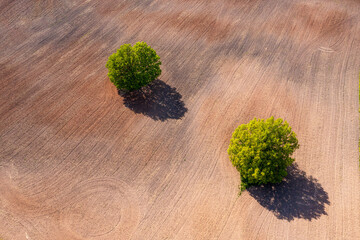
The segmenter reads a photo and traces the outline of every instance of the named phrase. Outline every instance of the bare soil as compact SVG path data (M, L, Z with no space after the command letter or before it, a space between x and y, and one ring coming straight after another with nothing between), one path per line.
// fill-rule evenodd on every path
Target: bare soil
M360 180L358 154L358 77L360 65L360 2L353 0L306 1L274 0L202 0L54 1L2 0L0 6L0 235L4 240L129 239L360 239ZM238 196L239 174L228 159L227 149L232 132L237 126L254 118L266 118L272 116L286 119L297 134L301 146L295 155L297 164L291 167L287 179L279 185L252 188ZM162 76L142 94L120 95L107 78L106 60L121 44L145 41L156 50L162 61Z

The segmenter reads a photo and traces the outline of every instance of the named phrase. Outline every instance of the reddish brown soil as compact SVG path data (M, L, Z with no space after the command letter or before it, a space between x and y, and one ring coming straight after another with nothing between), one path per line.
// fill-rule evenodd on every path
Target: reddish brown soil
M0 6L0 235L4 240L97 239L360 239L360 185L358 151L358 74L360 67L360 1L220 0L200 0L56 1L2 0ZM297 133L301 147L296 153L296 163L285 182L274 187L252 188L238 197L239 175L228 159L227 148L232 132L237 126L255 117L266 118L272 115L286 119ZM108 56L123 43L134 43L142 40L152 46L161 57L163 73L151 88L146 101L135 96L121 96L108 80L105 65Z

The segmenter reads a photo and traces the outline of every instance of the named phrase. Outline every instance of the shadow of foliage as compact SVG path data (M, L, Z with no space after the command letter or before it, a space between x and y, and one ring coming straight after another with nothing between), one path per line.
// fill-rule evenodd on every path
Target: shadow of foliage
M152 83L142 89L130 92L125 92L119 91L119 93L123 98L124 105L128 108L137 113L143 114L155 120L164 121L168 119L180 119L184 116L187 111L184 103L181 99L182 95L176 91L176 88L173 88L164 82L160 80L154 80Z
M322 215L327 215L325 208L325 204L330 205L328 195L316 179L311 176L308 177L304 171L300 170L296 164L294 164L288 168L288 176L281 183L273 185L253 186L248 189L249 194L253 197L264 207L270 211L272 211L278 219L283 219L291 222L295 218L300 218L308 220L317 219Z

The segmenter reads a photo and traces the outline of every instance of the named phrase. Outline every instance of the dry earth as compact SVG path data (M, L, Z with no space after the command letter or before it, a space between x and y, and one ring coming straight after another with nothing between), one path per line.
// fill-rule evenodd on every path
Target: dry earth
M310 1L270 0L197 0L59 1L1 0L0 8L0 235L4 240L123 239L360 239L360 184L358 154L358 72L360 68L360 2L347 0ZM285 118L297 133L301 147L296 154L297 166L292 167L285 182L272 188L251 188L238 197L239 174L231 165L226 152L233 129L255 117L264 118L272 116ZM152 46L162 58L163 73L153 86L147 100L119 95L108 79L105 64L109 55L123 43L134 43L142 40Z

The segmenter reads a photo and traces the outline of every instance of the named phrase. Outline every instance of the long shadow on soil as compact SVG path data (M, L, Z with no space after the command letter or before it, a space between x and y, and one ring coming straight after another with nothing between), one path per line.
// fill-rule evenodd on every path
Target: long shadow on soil
M317 219L323 215L327 215L325 208L325 204L330 204L327 192L322 187L320 183L316 179L311 176L306 176L306 173L298 168L299 167L295 164L288 168L288 176L281 183L274 185L254 186L249 188L248 191L252 197L253 197L264 207L273 212L278 219L283 219L291 222L295 218L300 218L308 220Z
M182 95L176 91L176 88L173 88L164 82L160 80L154 80L152 83L145 87L140 90L135 91L126 93L119 91L119 93L123 98L124 105L128 108L137 113L143 114L155 120L164 121L168 119L180 119L184 116L187 111L184 103L181 99Z

